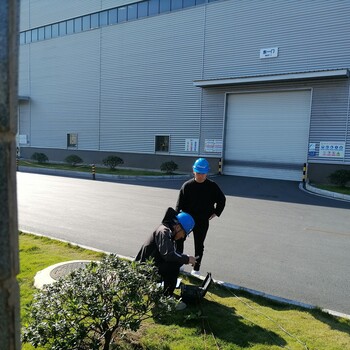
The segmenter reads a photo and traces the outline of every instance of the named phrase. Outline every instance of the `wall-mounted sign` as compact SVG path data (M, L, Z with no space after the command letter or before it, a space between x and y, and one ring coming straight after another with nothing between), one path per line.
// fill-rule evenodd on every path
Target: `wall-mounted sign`
M319 153L319 157L344 158L345 150L345 142L320 142Z
M205 152L212 152L221 153L222 151L223 144L221 139L205 139Z
M260 59L271 58L278 57L278 47L273 47L275 48L268 48L260 49Z
M308 155L311 156L316 156L316 143L309 143L309 148Z
M188 152L198 152L199 148L199 139L185 139L185 151Z

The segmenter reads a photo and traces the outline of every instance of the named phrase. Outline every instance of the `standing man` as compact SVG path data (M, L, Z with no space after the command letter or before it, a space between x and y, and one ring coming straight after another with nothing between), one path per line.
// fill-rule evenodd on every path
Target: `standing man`
M176 241L184 239L192 230L195 224L192 216L184 212L177 214L173 208L168 208L160 226L152 233L148 240L144 243L134 261L144 262L149 259L153 259L155 265L158 269L161 279L164 283L164 294L168 296L172 296L175 289L180 268L183 264L192 264L193 267L196 261L195 257L187 255L177 252Z
M181 187L176 206L176 211L179 212L183 211L188 213L195 219L195 225L193 229L195 254L197 260L191 273L194 275L199 275L199 272L204 250L204 243L209 226L209 220L215 217L219 217L224 209L226 200L225 196L217 184L206 177L210 169L208 161L204 158L199 158L194 163L193 168L194 178L184 183Z

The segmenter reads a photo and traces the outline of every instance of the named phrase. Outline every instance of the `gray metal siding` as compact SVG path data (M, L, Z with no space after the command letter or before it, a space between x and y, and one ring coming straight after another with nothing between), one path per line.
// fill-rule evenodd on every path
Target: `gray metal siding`
M31 121L32 125L31 146L35 147L66 148L66 133L79 133L78 149L97 149L98 142L99 90L100 67L99 62L100 55L99 50L99 31L89 31L72 36L68 36L52 40L38 42L31 45L31 64L30 69L31 83Z
M207 6L204 79L283 73L350 67L350 50L344 49L350 47L350 37L349 33L350 19L350 2L341 0L321 0L315 1L305 0L295 1L278 0L250 1L231 0L211 3ZM279 47L279 54L277 58L259 59L260 48Z
M101 101L101 150L115 150L129 152L154 153L154 135L170 135L171 141L171 153L184 153L185 138L199 138L199 122L200 90L193 86L193 76L201 70L203 17L201 12L193 9L104 28L102 32Z

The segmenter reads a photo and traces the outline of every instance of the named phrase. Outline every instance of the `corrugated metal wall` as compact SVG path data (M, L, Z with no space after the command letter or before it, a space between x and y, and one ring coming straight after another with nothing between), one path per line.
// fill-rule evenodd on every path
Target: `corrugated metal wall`
M251 1L223 0L187 9L21 46L20 51L20 73L19 94L30 96L30 147L66 148L66 133L78 133L78 149L146 153L154 153L154 138L156 134L171 135L171 154L196 155L184 151L185 138L200 139L199 155L220 156L220 152L206 153L204 149L205 139L222 139L224 127L224 93L228 91L259 90L306 87L314 89L310 133L310 142L341 140L350 136L348 96L349 92L348 79L318 81L279 83L200 90L191 83L198 79L222 78L310 71L326 69L350 68L350 43L349 26L350 2L338 0L320 0L314 3L307 0L291 1L279 0ZM21 0L21 31L30 28L131 2L106 0ZM279 57L272 59L259 59L260 48L279 47ZM346 160L350 162L350 143L347 142Z
M349 23L350 9L350 1L332 0L317 0L316 2L307 0L263 0L247 1L232 0L212 3L207 9L206 30L204 79L246 76L253 75L286 73L350 67L350 51L344 48L350 47ZM279 47L279 57L272 59L259 59L260 49Z

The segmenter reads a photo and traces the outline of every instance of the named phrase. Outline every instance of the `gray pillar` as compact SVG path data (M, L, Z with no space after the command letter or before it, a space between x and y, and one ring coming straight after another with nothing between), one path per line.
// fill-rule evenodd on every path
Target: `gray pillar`
M18 56L18 14L19 4L18 0L0 0L0 350L20 350L19 291L16 276L19 272L18 245L17 204L16 197L16 146L15 139L17 124L17 88Z

